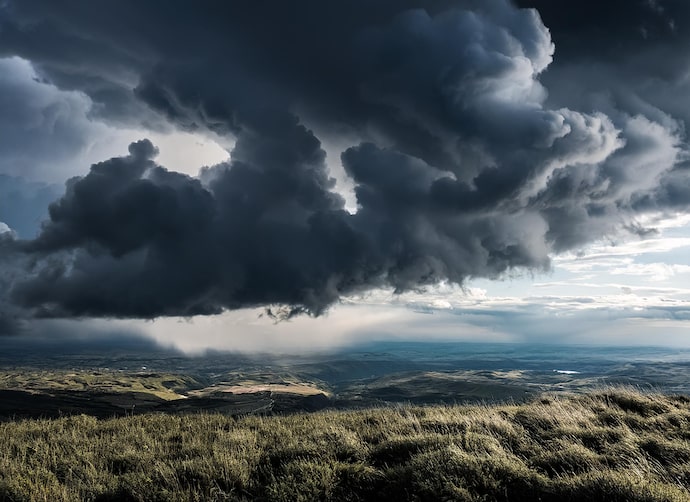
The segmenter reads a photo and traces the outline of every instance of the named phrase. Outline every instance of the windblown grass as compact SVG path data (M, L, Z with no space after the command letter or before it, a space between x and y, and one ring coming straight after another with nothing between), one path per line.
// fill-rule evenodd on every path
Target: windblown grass
M554 501L690 501L690 398L643 394L629 389L611 389L584 395L546 396L525 405L405 407L236 419L220 415L145 415L99 421L83 415L52 420L28 420L0 424L0 499L13 501L110 500L276 500L281 501L314 500L354 501L365 500Z

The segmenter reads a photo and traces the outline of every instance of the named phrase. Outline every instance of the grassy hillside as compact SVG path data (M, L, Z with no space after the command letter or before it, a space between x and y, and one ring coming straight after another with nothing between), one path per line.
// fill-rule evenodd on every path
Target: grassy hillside
M690 398L639 394L631 390L615 389L584 395L544 396L526 405L407 407L235 419L217 414L174 415L154 414L104 420L81 416L0 423L0 500L11 500L339 500L578 501L690 501Z
M0 389L11 390L21 390L31 392L72 391L88 391L92 393L118 393L137 392L154 396L164 400L174 400L182 397L179 393L188 389L203 386L191 377L175 374L138 372L134 373L118 372L110 370L77 370L67 371L19 369L15 370L0 370Z

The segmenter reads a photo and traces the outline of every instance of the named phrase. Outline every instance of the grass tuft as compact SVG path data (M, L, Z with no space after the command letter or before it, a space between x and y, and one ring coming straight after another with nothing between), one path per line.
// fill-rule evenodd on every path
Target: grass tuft
M603 390L585 395L545 395L529 403L488 406L401 407L267 417L249 416L238 419L217 414L175 415L153 414L103 420L82 416L0 423L0 501L107 501L272 500L281 501L452 500L474 502L533 500L560 502L584 500L593 501L673 502L690 500L690 399L680 396L661 396L624 388Z

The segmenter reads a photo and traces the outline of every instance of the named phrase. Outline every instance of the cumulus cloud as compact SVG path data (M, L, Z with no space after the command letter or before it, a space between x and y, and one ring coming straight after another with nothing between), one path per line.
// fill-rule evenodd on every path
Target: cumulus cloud
M506 0L301 2L199 3L174 2L161 11L151 3L122 1L66 8L42 0L8 1L0 10L0 45L7 54L30 59L38 72L65 92L88 96L101 119L140 126L160 116L187 131L209 131L235 143L228 161L206 168L198 178L174 172L156 163L156 147L146 139L130 145L129 154L94 164L87 175L68 181L65 196L50 206L49 218L36 239L13 242L11 248L25 268L21 278L13 280L5 301L31 315L53 317L88 316L145 317L211 314L234 308L280 305L283 316L306 312L316 316L344 296L382 287L402 292L446 281L461 284L473 277L497 278L514 269L547 270L552 255L619 232L644 233L635 223L639 212L669 207L668 178L682 176L685 134L682 120L663 109L660 101L626 101L565 99L565 69L550 74L558 48L536 9L519 9ZM357 209L349 212L329 170L320 137L350 139L339 159L355 190Z

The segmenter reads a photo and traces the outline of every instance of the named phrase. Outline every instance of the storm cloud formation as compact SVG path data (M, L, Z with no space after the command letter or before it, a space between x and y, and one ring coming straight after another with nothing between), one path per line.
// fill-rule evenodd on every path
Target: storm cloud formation
M282 314L319 314L343 296L381 287L404 291L444 281L461 284L470 277L497 278L511 269L548 270L549 256L625 230L642 233L635 220L642 211L684 210L690 200L685 155L685 116L675 113L661 97L625 83L679 78L690 66L681 52L671 53L671 76L636 48L618 47L620 40L592 24L593 39L606 49L579 54L564 21L554 16L556 46L537 9L519 8L506 0L234 2L154 2L11 0L0 6L0 56L29 59L38 73L65 91L86 93L101 121L151 127L162 118L184 130L211 132L235 140L230 160L189 177L156 164L156 148L147 139L131 144L128 155L95 164L85 176L71 179L37 239L5 243L12 257L0 271L7 293L3 302L30 315L49 317L94 316L139 317L210 314L233 308L280 305ZM639 0L672 25L671 32L656 40L657 28L644 28L653 48L688 37L680 2ZM348 211L328 166L322 139L349 143L339 159L355 187L357 211ZM604 71L606 89L597 87L593 71L584 95L568 95L570 71L587 64L615 67L619 62L635 75ZM558 63L559 40L563 40L565 64ZM547 1L533 4L550 12ZM21 263L23 275L10 274Z

